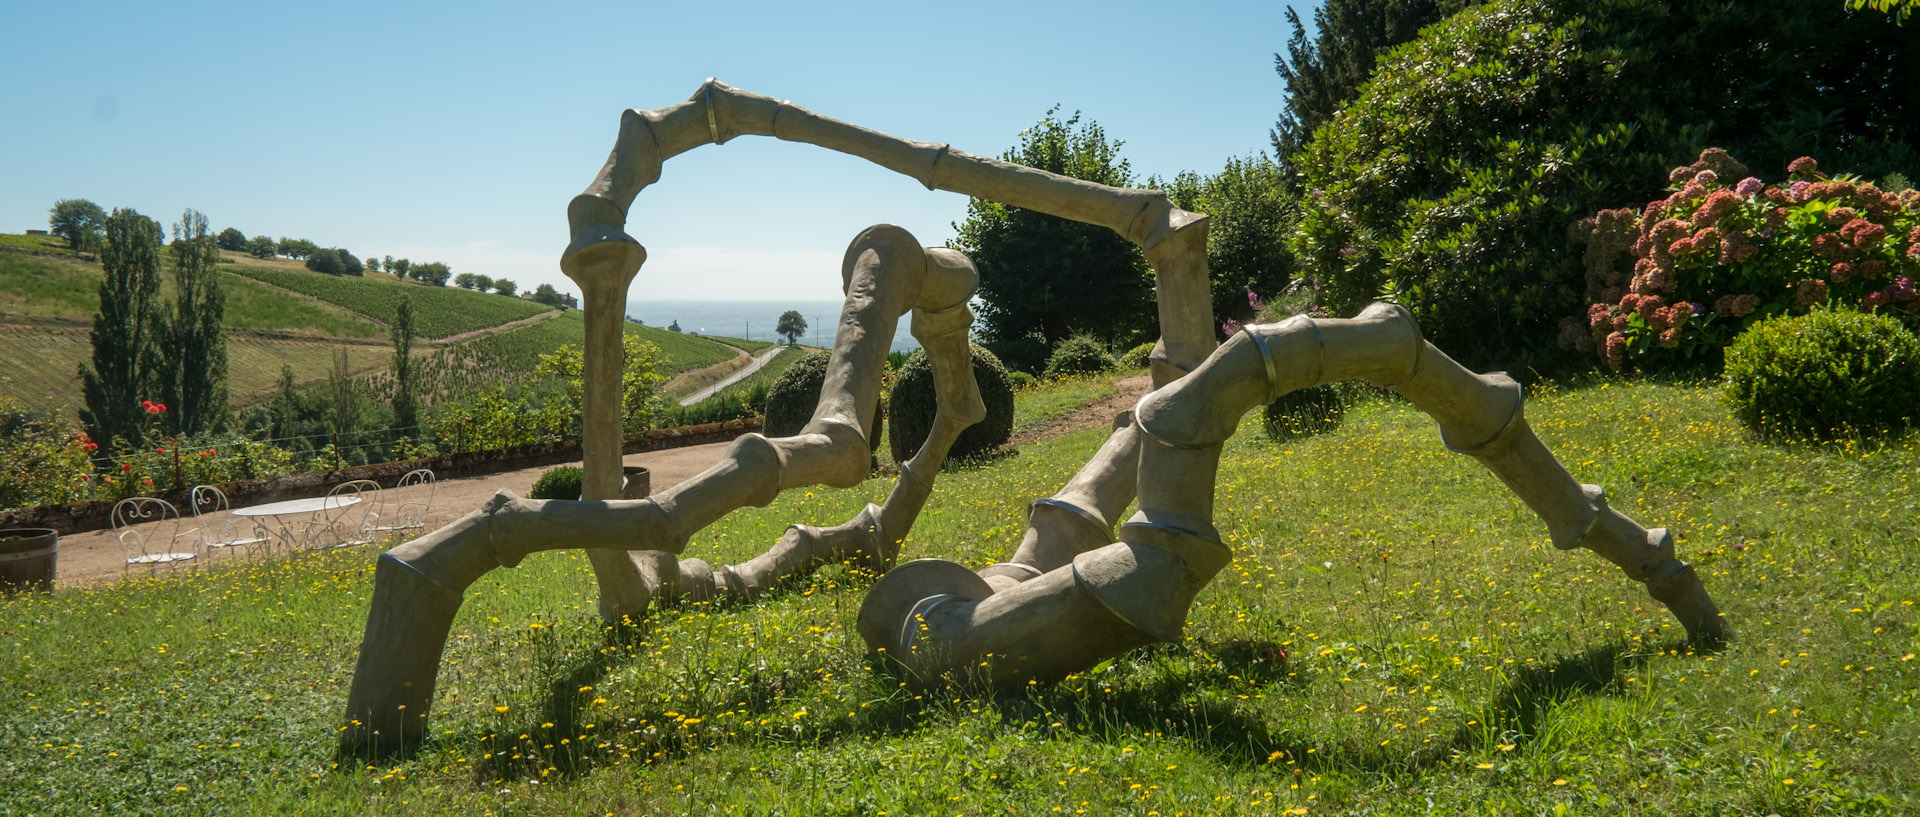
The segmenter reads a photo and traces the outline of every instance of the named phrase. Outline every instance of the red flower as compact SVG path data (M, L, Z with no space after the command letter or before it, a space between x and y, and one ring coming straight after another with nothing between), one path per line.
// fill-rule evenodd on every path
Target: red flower
M131 464L127 463L122 463L122 472L131 472L132 468Z

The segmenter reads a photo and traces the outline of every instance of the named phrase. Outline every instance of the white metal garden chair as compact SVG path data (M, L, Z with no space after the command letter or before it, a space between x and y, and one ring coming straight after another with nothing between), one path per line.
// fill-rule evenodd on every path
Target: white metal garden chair
M410 529L425 529L435 487L435 475L430 469L417 469L406 474L393 486L396 491L415 489L409 492L416 495L397 505L391 516L376 513L369 527L372 532L389 532ZM416 496L423 487L425 492L424 499Z
M229 509L228 497L218 488L211 485L199 485L192 489L190 496L190 508L196 523L203 551L211 558L212 551L230 548L244 548L251 554L257 545L271 545L271 533L257 520L252 520L251 527L242 527L239 519L230 515L213 516Z
M133 565L144 565L151 571L161 564L172 566L192 560L198 555L192 548L197 532L187 530L187 546L183 550L180 543L183 533L180 528L181 521L176 508L164 500L152 497L131 497L117 502L111 511L111 525L121 545L125 559L123 573Z
M343 504L318 512L323 515L321 541L324 547L335 548L366 544L373 541L375 532L371 527L382 506L381 489L376 481L363 479L345 482L335 486L328 493L328 500L358 500L350 504Z

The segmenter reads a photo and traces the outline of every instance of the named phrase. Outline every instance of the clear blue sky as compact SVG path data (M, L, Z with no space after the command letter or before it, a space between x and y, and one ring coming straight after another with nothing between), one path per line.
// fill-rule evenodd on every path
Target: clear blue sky
M984 155L998 155L1055 103L1095 119L1123 146L1137 176L1216 171L1227 158L1264 151L1285 90L1271 65L1288 32L1282 3L662 3L609 3L22 3L7 11L0 85L11 111L0 131L0 232L46 227L46 211L57 198L89 198L105 207L131 206L170 225L187 206L248 234L301 237L357 253L444 261L455 269L574 290L556 266L567 237L565 204L593 178L611 148L622 109L663 107L685 100L708 76L863 126ZM967 200L832 152L758 136L681 154L634 204L628 229L651 253L630 292L633 299L837 299L839 257L854 233L873 222L899 223L929 246L949 240Z

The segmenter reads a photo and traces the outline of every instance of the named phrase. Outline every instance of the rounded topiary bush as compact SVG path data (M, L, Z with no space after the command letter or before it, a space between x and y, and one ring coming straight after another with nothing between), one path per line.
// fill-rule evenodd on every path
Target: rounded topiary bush
M1336 384L1323 384L1285 393L1263 408L1263 428L1269 439L1279 442L1326 432L1338 428L1343 417L1347 402L1345 396Z
M890 450L894 461L904 463L916 453L929 433L937 408L931 363L923 351L916 351L898 371L889 402ZM1010 437L1013 417L1013 390L1008 372L993 354L977 344L970 344L974 375L986 407L986 418L962 432L949 452L951 458L964 458L993 450L1005 444Z
M811 353L794 363L779 376L768 390L765 399L765 420L762 432L766 437L786 437L798 434L811 419L819 401L831 353L823 350ZM876 452L881 429L882 407L877 403L869 427L870 447Z
M1113 371L1116 362L1099 341L1087 335L1074 335L1062 341L1048 358L1042 377L1049 380L1074 375Z
M559 466L545 471L536 481L528 493L529 499L549 499L578 500L582 494L583 472L579 466Z
M1034 375L1024 372L1015 370L1009 372L1009 381L1011 386L1016 390L1021 390L1031 388L1037 385L1040 381Z
M1137 345L1119 357L1116 362L1118 368L1128 370L1149 367L1151 360L1151 354L1155 345L1154 341Z
M809 353L791 365L774 381L767 394L763 433L769 437L785 437L797 434L811 418L818 402L831 353L823 350Z
M1725 394L1735 414L1746 426L1762 435L1829 439L1851 433L1878 434L1911 427L1920 415L1920 339L1891 317L1838 310L1819 310L1800 317L1776 317L1751 326L1727 348L1725 356Z

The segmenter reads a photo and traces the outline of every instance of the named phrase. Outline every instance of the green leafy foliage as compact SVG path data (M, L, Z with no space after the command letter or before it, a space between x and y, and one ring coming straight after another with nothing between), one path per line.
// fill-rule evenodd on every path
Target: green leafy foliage
M1111 230L980 199L972 199L952 246L969 256L979 271L979 315L985 337L991 341L1011 341L1038 332L1046 349L1075 332L1088 332L1110 341L1133 341L1136 335L1157 335L1152 283L1145 260L1137 246ZM1002 155L1003 160L1117 188L1132 185L1131 165L1119 155L1120 141L1110 141L1098 123L1082 122L1078 112L1063 121L1055 117L1056 106L1033 127L1020 133L1019 144ZM1027 359L1015 364L1024 369Z
M888 402L890 454L896 462L906 462L919 450L930 432L937 409L937 400L931 363L924 350L916 350L898 371ZM962 432L949 451L949 458L962 459L996 450L1010 439L1014 412L1013 386L1006 370L991 352L977 344L970 344L973 374L986 407L986 418Z
M1155 343L1147 342L1135 346L1120 356L1116 361L1116 367L1125 370L1147 368L1151 362L1151 356Z
M1305 275L1324 288L1323 303L1336 314L1349 314L1373 299L1392 299L1411 309L1430 339L1471 366L1553 364L1564 355L1550 347L1553 321L1578 310L1582 287L1580 258L1567 241L1565 229L1584 213L1657 195L1660 171L1696 154L1710 141L1768 167L1828 146L1845 154L1837 163L1869 175L1914 168L1920 123L1909 89L1920 81L1920 64L1912 60L1917 32L1846 14L1837 4L1774 0L1729 4L1708 0L1650 3L1639 0L1496 0L1460 11L1384 57L1356 99L1316 131L1294 163L1306 174L1299 227L1290 243Z
M576 500L580 498L583 484L583 471L580 467L568 465L555 467L547 470L538 477L528 493L528 498L548 500L556 499L567 500Z
M1076 375L1112 371L1115 367L1115 361L1098 340L1088 335L1077 334L1062 341L1053 351L1048 359L1042 375L1043 379L1054 379Z
M1675 168L1669 175L1673 192L1641 210L1606 210L1575 223L1570 237L1585 245L1588 309L1585 318L1563 318L1561 344L1597 354L1611 367L1657 368L1699 359L1717 370L1720 349L1745 327L1768 316L1803 313L1816 306L1830 304L1889 314L1918 329L1920 325L1920 192L1891 193L1854 179L1822 177L1812 157L1796 158L1790 183L1767 186L1722 150L1710 148L1692 165Z
M1735 414L1746 427L1767 436L1830 439L1851 434L1879 434L1906 429L1920 419L1920 339L1891 317L1823 309L1801 316L1780 316L1757 323L1739 336L1726 350L1726 397Z
M191 436L224 428L229 423L228 348L225 330L226 298L216 266L220 251L204 214L188 209L174 227L176 237L171 247L174 261L176 304L168 324L164 345L165 369L160 373L165 401L174 405L171 430Z
M91 336L92 350L91 365L81 365L79 373L86 404L79 414L88 434L111 449L123 444L142 448L148 431L146 403L159 396L163 361L161 345L167 329L159 303L159 251L163 239L159 224L134 210L119 208L106 220L101 258L103 274Z
M93 249L103 234L108 215L98 204L86 199L64 199L56 202L49 210L49 232L53 235L65 239L69 248L76 251Z
M429 338L442 338L518 320L549 310L547 306L513 298L506 298L452 288L434 286L424 287L379 279L343 278L300 271L241 266L234 268L235 273L276 286L311 296L383 323L391 319L402 295L412 298L418 335Z

